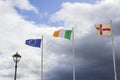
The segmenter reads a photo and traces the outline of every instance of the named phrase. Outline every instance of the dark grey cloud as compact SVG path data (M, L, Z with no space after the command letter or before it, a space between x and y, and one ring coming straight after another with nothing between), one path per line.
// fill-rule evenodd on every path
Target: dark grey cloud
M113 34L113 35L118 36L120 35L120 28L119 24L120 26L120 21L114 21L116 22L112 22Z
M81 80L79 79L86 80L114 80L113 60L112 47L112 39L111 37L96 35L96 33L95 32L91 32L91 33L84 37L80 39L75 39L75 45L76 69L76 80ZM62 60L58 62L59 65L54 67L54 68L47 73L46 72L46 77L50 78L48 79L51 80L72 80L72 59L71 48L65 45L66 47L67 48L62 48L62 52L63 52L62 54L66 54L64 55L71 57L64 59L66 58L60 59ZM118 80L119 80L120 76L119 77L120 71L120 65L119 60L120 62L119 45L119 40L115 40L119 37L119 23L117 22L112 25L116 26L117 27L113 27L114 40L116 44L115 45L115 52L116 60L117 76ZM60 51L59 55L56 52L57 56L61 55L61 54L60 48L61 50L61 47L59 47L55 49L59 49L56 51Z
M113 75L113 70L112 59L112 55L111 46L107 46L106 43L111 40L101 39L101 38L105 38L106 37L97 36L91 36L94 34L90 34L92 35L89 35L82 39L85 39L81 41L83 41L80 47L82 48L77 50L81 53L77 55L84 59L88 65L83 67L82 71L78 68L77 67L79 76L78 78L82 77L85 80L89 80L87 79L94 80L92 79L97 80L102 80L100 79L105 80L103 79L108 80L113 80L111 79L115 77L111 76ZM101 37L99 38L97 37ZM78 66L80 66L79 64Z

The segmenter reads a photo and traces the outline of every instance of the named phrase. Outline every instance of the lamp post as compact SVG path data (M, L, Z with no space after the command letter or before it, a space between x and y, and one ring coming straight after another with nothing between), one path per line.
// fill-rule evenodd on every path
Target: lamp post
M16 80L17 68L17 63L20 61L21 57L18 53L19 52L15 52L17 53L12 56L15 63L15 71L14 80Z

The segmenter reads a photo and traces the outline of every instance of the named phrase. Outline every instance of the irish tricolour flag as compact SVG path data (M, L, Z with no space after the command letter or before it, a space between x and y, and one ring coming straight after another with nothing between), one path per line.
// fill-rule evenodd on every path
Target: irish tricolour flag
M60 37L68 39L72 38L71 37L72 30L69 30L62 29L55 31L53 34L54 37Z

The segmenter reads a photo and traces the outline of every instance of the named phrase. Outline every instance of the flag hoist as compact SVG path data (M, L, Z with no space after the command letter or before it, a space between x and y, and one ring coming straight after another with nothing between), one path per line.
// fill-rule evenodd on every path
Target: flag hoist
M115 56L114 43L114 39L112 31L112 19L109 24L97 24L95 25L96 29L96 32L98 35L109 36L112 38L112 50L113 56L113 60L114 74L114 80L117 80L117 76L116 67L116 61Z
M72 30L58 29L60 30L54 31L53 36L56 37L60 37L70 40L71 38L71 34L72 36L72 60L73 70L72 68L73 72L73 80L77 79L75 77L75 56L74 43L74 31L72 27Z

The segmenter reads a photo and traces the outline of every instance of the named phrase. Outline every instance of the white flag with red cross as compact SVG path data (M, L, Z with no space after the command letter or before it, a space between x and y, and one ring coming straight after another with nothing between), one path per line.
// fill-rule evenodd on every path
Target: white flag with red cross
M97 24L95 25L96 29L96 33L99 35L110 36L112 35L111 28L111 24Z

